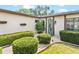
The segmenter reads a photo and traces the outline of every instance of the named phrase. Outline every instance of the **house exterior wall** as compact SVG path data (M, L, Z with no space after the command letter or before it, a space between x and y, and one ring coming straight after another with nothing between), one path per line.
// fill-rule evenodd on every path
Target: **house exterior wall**
M60 30L64 30L64 22L65 20L64 15L62 16L56 16L54 17L54 21L56 21L56 24L54 26L55 32L54 30L55 36L59 37L60 36L59 33ZM79 14L72 14L70 15L66 15L66 18L74 18L79 17Z
M65 16L66 16L66 18L70 18L79 17L79 14L73 14L69 15L65 15L64 17L64 15L62 16L54 16L54 21L56 21L56 23L54 25L54 33L56 37L60 37L59 32L62 30L64 30L64 26L65 26L64 22L65 22ZM48 19L51 18L53 19L53 15L52 17L48 17L47 20L47 34L48 32ZM46 18L42 18L41 20L45 20L46 23Z
M56 22L54 25L54 31L56 32L54 32L56 37L57 37L61 36L59 35L59 31L64 30L64 16L56 16L58 17L54 17L54 21Z
M24 16L13 14L2 12L0 12L0 21L7 21L7 23L5 24L0 24L0 34L13 33L13 32L26 31L36 31L35 26L36 22L35 24L35 20L38 20L36 19L40 20L44 20L45 22L45 28L47 29L45 29L47 32L48 34L48 20L49 18L53 18L53 16L47 18L47 24L46 22L46 18L36 18L32 17ZM55 36L59 37L59 32L60 30L64 30L64 16L54 16L54 21L56 21L56 23L54 25L54 32ZM70 18L79 17L79 14L72 14L70 15L66 15L66 18ZM20 26L21 23L26 23L26 26Z
M12 14L1 12L0 13L0 21L7 21L7 23L5 24L0 24L0 34L10 33L22 31L35 31L35 18L30 17L26 16L28 17L24 16L23 16ZM20 26L21 23L26 23L26 26Z

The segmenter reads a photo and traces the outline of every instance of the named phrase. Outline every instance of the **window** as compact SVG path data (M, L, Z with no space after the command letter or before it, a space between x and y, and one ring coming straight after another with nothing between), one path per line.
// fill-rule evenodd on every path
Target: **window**
M28 24L24 23L21 23L20 26L26 26Z
M75 30L79 30L79 18L77 18L73 21L76 22L74 24L74 28Z
M36 23L40 20L35 20L35 24Z
M0 24L6 24L8 22L6 21L0 21Z
M78 17L76 18L67 18L66 21L66 29L69 30L78 30L79 32L79 18Z
M66 29L69 30L73 30L74 26L73 18L68 18L66 21Z

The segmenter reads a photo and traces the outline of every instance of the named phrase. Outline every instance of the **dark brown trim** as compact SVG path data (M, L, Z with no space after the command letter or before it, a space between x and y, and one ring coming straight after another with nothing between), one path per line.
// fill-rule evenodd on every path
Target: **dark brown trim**
M64 15L64 30L66 30L66 15Z
M73 31L75 28L75 21L73 17Z
M55 17L53 17L53 35L55 35Z
M46 20L46 26L45 31L47 34L47 17Z

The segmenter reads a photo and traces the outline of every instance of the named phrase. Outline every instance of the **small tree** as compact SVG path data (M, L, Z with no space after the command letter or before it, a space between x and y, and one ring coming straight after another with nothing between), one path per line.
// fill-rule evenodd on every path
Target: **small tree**
M36 23L36 27L37 33L42 33L44 30L44 21L39 21Z

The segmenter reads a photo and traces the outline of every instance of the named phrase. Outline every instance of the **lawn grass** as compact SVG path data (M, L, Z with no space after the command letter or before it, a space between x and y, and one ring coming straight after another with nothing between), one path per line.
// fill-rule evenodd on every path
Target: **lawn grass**
M70 45L66 44L68 45L64 44L58 43L56 44L54 44L49 47L45 50L39 53L40 54L79 54L79 47L74 46Z

